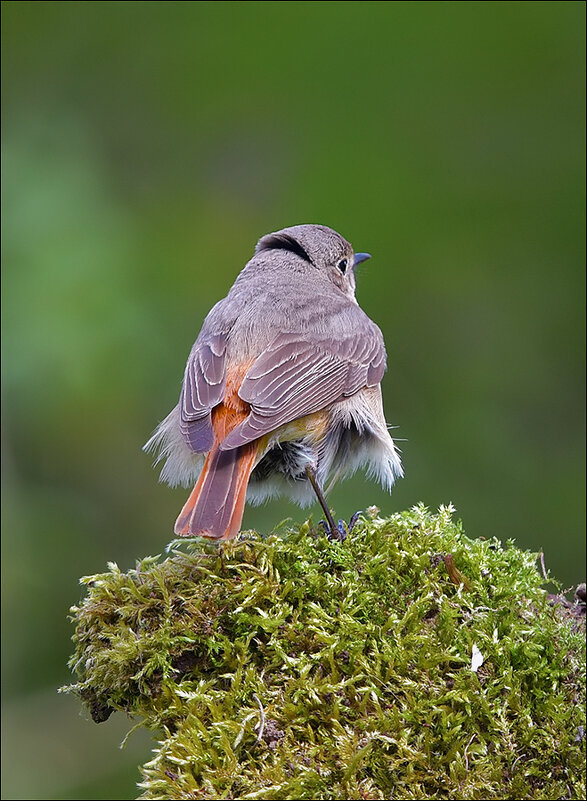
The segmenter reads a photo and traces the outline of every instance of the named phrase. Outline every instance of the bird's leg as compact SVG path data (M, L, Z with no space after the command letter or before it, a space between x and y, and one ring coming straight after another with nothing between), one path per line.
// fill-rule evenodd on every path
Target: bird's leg
M346 537L346 532L343 527L342 520L337 527L333 518L323 493L317 480L315 473L311 467L307 465L306 473L315 492L319 502L323 509L330 530L328 534L329 539L336 539L342 542Z

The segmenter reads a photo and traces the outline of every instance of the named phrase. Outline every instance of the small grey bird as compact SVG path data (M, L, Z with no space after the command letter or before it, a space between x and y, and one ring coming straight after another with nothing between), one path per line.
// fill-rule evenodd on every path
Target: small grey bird
M386 353L381 331L360 308L355 298L355 266L370 257L368 253L354 253L351 245L335 231L323 225L298 225L261 237L251 260L245 266L226 297L217 303L208 314L187 361L179 402L159 426L144 448L158 452L157 462L165 460L160 480L194 487L175 524L176 536L203 536L218 541L235 538L240 529L246 498L254 504L284 493L301 505L310 505L314 490L323 508L333 537L340 537L322 490L364 466L389 490L402 471L399 455L385 423L380 383L386 367Z

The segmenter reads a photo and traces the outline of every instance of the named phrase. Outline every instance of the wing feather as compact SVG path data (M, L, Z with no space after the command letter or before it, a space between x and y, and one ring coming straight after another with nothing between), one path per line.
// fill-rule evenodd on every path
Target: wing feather
M251 406L250 415L223 440L221 447L225 450L241 446L276 429L280 426L322 409L339 400L352 395L364 387L374 386L380 382L385 369L385 350L381 333L375 324L364 319L351 335L334 340L324 335L312 341L299 335L281 334L258 358L248 371L239 390L239 397Z
M203 340L197 340L188 358L180 398L180 430L186 442L193 451L202 453L210 450L214 441L214 434L211 421L211 410L223 400L226 384L226 337L222 334L210 336Z

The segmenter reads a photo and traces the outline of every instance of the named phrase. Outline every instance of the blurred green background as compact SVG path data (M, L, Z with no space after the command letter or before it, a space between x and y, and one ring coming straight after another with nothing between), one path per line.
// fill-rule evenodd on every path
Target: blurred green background
M514 538L522 548L545 551L547 567L567 586L584 578L584 3L578 2L3 2L3 233L3 658L4 726L3 798L131 798L137 795L138 764L147 760L151 743L145 732L133 735L124 752L116 749L131 722L118 715L98 727L81 714L75 699L56 695L56 687L71 681L65 664L71 651L68 607L79 600L78 576L104 570L109 559L128 569L138 557L162 552L187 493L160 485L141 444L176 401L187 354L208 309L225 294L262 234L295 223L329 224L374 258L360 271L358 300L383 330L390 358L383 393L388 421L398 426L406 475L390 497L358 476L330 498L340 518L375 503L387 514L423 501L432 508L452 500L471 536ZM276 502L246 512L245 525L267 530L286 516L304 519L298 508Z

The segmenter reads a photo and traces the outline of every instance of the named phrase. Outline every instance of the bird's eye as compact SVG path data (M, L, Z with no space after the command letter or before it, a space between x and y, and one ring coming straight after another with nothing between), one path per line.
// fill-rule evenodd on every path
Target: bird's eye
M345 258L338 262L337 266L339 270L340 270L342 274L345 274L347 269L348 263L347 259Z

